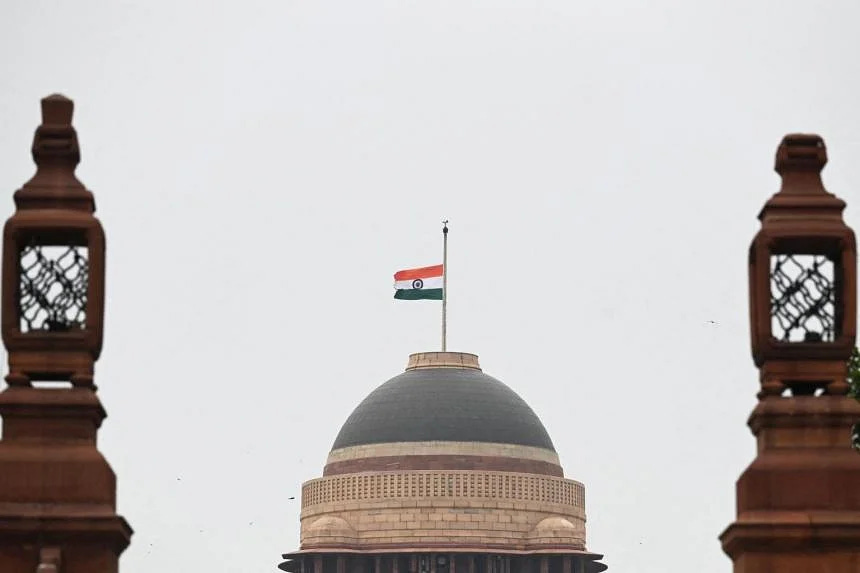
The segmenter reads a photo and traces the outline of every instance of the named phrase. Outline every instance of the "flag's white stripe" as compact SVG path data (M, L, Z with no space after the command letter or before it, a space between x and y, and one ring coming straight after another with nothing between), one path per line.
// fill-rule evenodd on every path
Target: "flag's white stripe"
M399 281L395 281L395 289L400 290L412 290L415 288L413 284L415 280L419 280L423 281L423 285L420 290L433 289L439 289L443 288L443 281L441 276L437 276L421 279L414 279Z

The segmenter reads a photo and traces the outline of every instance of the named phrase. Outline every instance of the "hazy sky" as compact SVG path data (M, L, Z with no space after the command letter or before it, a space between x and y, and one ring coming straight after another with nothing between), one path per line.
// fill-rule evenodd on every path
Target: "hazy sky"
M320 475L333 438L354 406L373 388L402 371L411 352L439 349L440 303L393 301L393 271L441 262L440 220L450 218L449 349L479 353L484 370L517 390L545 422L568 476L586 483L589 549L604 554L611 571L645 573L726 572L731 566L716 537L734 519L734 482L755 454L754 439L744 424L755 402L757 375L749 354L746 253L761 205L778 187L772 156L784 133L811 130L824 136L831 156L824 183L853 206L860 186L860 4L857 0L445 1L82 1L1 0L0 7L0 193L0 217L12 214L11 194L34 172L29 150L42 96L58 91L74 99L82 153L79 177L95 194L108 239L106 342L96 379L108 414L99 443L119 477L119 510L136 530L121 572L273 573L281 553L298 548L300 483ZM848 206L848 223L860 226L856 208Z

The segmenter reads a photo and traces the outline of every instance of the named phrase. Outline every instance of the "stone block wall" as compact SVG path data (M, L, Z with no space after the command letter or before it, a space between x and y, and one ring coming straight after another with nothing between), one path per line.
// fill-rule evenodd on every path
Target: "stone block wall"
M301 523L302 549L338 545L357 548L388 547L395 545L494 547L522 550L545 546L585 549L584 489L581 483L553 476L505 472L447 471L416 471L412 472L380 472L338 475L311 480L303 486Z

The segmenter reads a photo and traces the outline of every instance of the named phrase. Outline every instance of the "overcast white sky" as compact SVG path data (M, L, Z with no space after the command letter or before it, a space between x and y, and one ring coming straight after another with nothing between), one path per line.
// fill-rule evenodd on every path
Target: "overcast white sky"
M818 131L830 147L826 186L855 206L860 185L860 4L856 0L444 1L82 1L1 0L0 9L0 215L12 214L11 193L33 174L29 150L42 96L58 91L74 99L83 159L78 174L95 195L108 238L106 345L96 378L108 414L99 443L119 477L119 510L137 531L121 562L122 572L272 573L281 553L297 548L300 483L319 475L340 423L369 391L404 368L408 353L439 349L439 302L394 302L391 273L401 268L441 262L440 220L450 218L449 348L479 353L485 371L516 389L546 423L568 476L587 484L588 544L615 572L672 573L730 571L716 538L734 517L734 481L754 456L754 440L744 423L755 402L757 375L749 355L745 256L761 204L779 187L772 156L784 133ZM848 224L860 225L856 209L848 206Z

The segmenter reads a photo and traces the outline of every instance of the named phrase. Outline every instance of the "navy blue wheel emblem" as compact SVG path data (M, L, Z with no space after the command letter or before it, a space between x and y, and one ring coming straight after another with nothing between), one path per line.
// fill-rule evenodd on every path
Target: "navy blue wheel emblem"
M424 285L423 280L421 279L414 279L412 283L412 288L415 289L422 289Z

